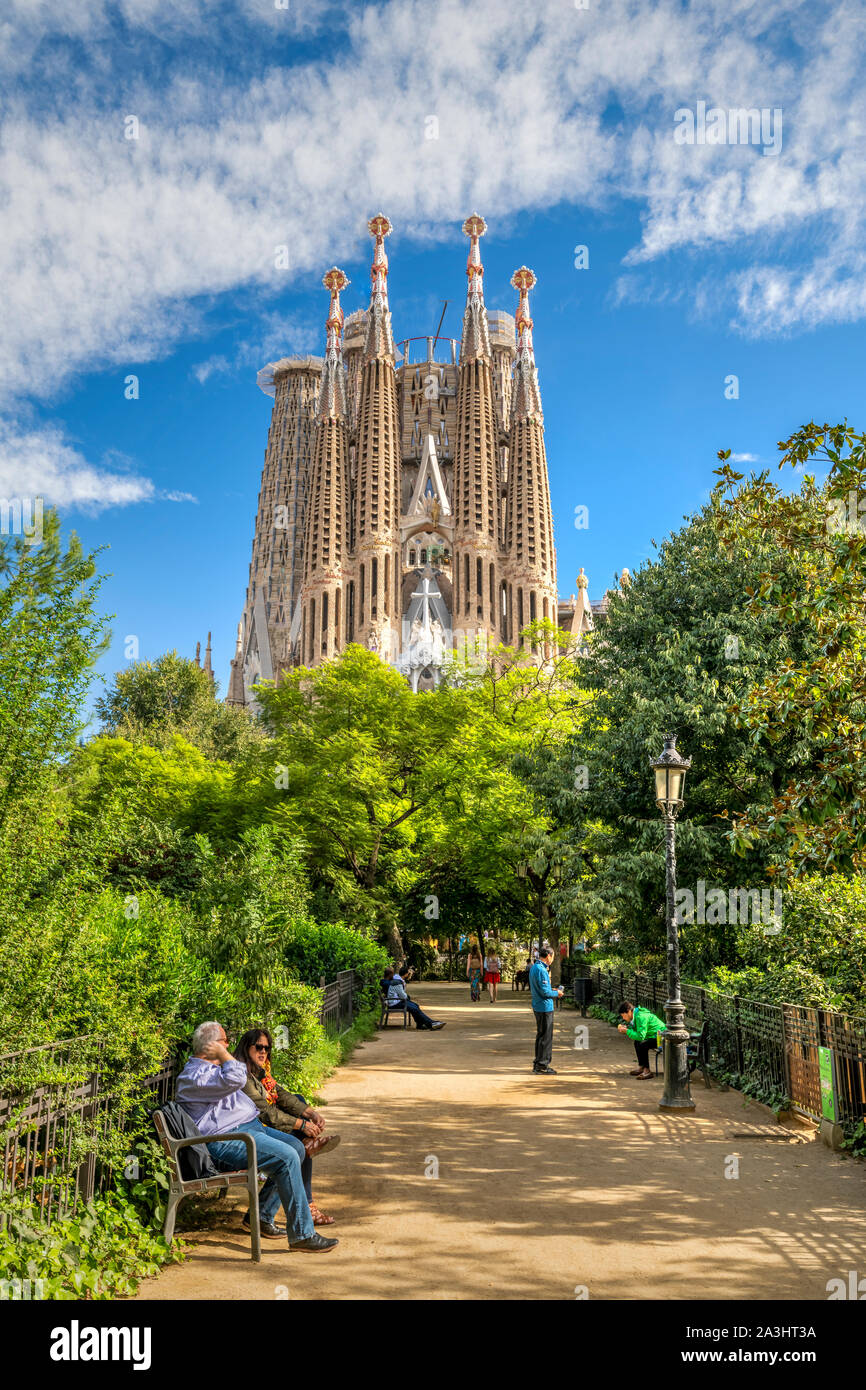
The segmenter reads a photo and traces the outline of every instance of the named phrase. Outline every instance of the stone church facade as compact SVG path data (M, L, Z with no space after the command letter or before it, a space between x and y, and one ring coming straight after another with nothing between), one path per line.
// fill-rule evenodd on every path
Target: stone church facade
M373 242L369 307L345 317L339 299L349 280L335 267L322 280L329 296L324 356L284 358L259 372L259 385L274 401L260 491L248 586L227 698L233 704L253 705L256 680L278 680L284 670L334 659L350 642L364 645L403 672L415 691L433 688L450 653L475 662L497 643L515 644L527 623L548 617L579 636L594 625L583 571L570 603L558 603L555 550L542 413L529 304L535 274L522 266L511 279L518 296L515 315L486 308L480 243L487 224L474 214L462 226L469 240L466 301L460 340L429 337L394 342L388 293L387 218L379 214L367 223Z

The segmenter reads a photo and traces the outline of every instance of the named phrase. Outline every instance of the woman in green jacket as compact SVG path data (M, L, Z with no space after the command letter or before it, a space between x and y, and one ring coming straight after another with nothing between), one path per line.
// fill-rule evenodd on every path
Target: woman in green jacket
M652 1075L648 1065L650 1048L655 1047L658 1033L665 1031L666 1025L650 1010L639 1006L635 1008L630 1002L624 1001L618 1007L617 1012L623 1020L618 1026L618 1031L633 1039L639 1068L629 1073L639 1079L651 1079Z
M256 1103L262 1123L273 1129L274 1133L296 1148L301 1159L301 1174L314 1226L334 1225L334 1218L321 1211L313 1199L311 1190L312 1158L317 1154L335 1149L340 1142L340 1135L324 1135L325 1121L323 1116L307 1104L301 1095L288 1092L272 1075L270 1061L273 1049L273 1040L267 1029L255 1028L242 1035L233 1055L247 1067L248 1079L243 1091Z

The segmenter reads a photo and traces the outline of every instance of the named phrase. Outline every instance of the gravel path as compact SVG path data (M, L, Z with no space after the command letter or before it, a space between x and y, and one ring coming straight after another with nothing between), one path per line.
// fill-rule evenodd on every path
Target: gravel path
M340 1246L325 1256L290 1254L282 1243L263 1241L263 1263L254 1265L239 1223L245 1200L234 1193L225 1201L226 1224L192 1237L197 1245L187 1261L142 1284L139 1300L250 1299L750 1299L825 1300L827 1280L866 1270L866 1165L834 1156L806 1130L777 1126L771 1113L736 1094L693 1084L696 1114L670 1117L657 1111L662 1081L636 1082L628 1074L634 1050L607 1025L565 1009L557 1014L553 1063L560 1075L537 1078L530 1073L534 1023L527 996L506 990L497 1004L471 1003L464 985L421 984L411 990L423 1008L449 1025L433 1034L392 1026L361 1046L323 1088L329 1126L343 1135L339 1150L315 1163L314 1193L320 1205L336 1217ZM587 1026L589 1047L575 1049L575 1027Z

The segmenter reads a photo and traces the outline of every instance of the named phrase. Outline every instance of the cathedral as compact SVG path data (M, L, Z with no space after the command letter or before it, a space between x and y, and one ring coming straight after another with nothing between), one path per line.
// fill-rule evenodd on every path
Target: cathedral
M387 218L380 214L368 222L373 248L369 307L344 317L339 297L349 282L335 267L322 280L329 297L324 356L285 357L261 370L257 383L274 401L262 476L248 585L227 699L235 705L254 705L257 680L276 680L290 667L317 665L337 656L348 643L360 643L402 672L414 691L434 689L452 652L473 663L498 643L516 644L523 626L547 618L581 637L594 623L583 570L570 603L558 603L555 548L538 374L534 354L529 295L537 277L525 266L515 271L516 314L486 309L481 245L486 221L474 214L462 224L469 241L466 300L460 341L427 336L394 341L388 291Z

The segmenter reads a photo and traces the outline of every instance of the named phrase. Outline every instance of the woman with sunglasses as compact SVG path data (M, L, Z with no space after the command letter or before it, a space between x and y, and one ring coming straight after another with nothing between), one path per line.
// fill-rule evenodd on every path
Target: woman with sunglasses
M340 1141L340 1135L324 1135L325 1121L321 1114L308 1105L303 1096L290 1092L276 1081L271 1072L272 1037L265 1028L248 1030L239 1040L233 1056L247 1067L248 1079L243 1091L257 1104L262 1123L273 1129L275 1136L296 1147L301 1159L301 1175L314 1226L334 1225L334 1218L321 1211L313 1200L311 1189L312 1161L313 1156L336 1148ZM272 1218L264 1217L265 1224L273 1224Z

